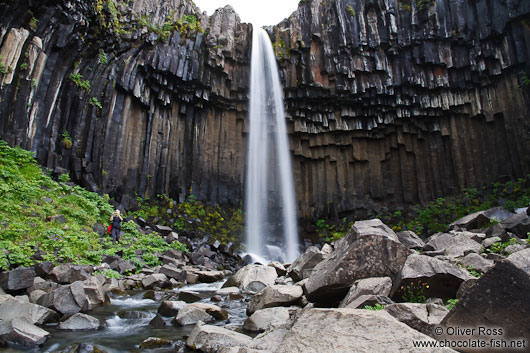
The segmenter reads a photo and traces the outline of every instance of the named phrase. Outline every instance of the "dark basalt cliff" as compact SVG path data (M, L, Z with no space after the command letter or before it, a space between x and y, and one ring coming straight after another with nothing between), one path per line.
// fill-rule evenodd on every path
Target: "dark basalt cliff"
M468 187L478 186L505 177L521 177L530 171L529 81L530 67L530 2L523 0L317 0L303 1L296 12L279 25L268 28L280 64L289 125L299 213L304 217L353 212L361 214L386 205L396 206L424 201ZM243 191L247 120L248 77L252 26L240 23L239 17L227 6L208 18L188 0L134 0L125 5L113 0L0 1L0 86L0 138L35 151L40 162L49 168L69 170L73 179L89 188L110 194L128 206L135 195L152 196L162 192L179 199L191 191L199 198L213 202L240 204ZM190 25L190 14L199 19L203 32ZM64 143L66 134L73 144Z

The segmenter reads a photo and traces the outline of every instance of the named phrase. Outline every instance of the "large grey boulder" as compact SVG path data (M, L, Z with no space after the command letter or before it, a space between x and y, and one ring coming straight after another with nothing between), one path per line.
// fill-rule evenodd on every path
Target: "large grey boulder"
M7 295L0 299L0 321L5 322L18 318L23 317L33 324L40 324L40 325L58 320L59 316L56 312L45 307L35 304Z
M389 296L391 292L392 288L392 280L388 277L376 277L374 278L369 278L363 279L356 281L350 289L348 293L341 303L340 303L339 307L345 307L353 301L359 297L363 295L372 295Z
M372 277L394 277L399 271L411 251L400 243L396 234L378 219L356 222L345 237L335 243L335 251L315 267L306 284L307 298L313 302L336 304L343 298L356 280Z
M215 321L215 318L204 310L200 308L191 305L187 305L179 311L175 319L176 323L182 326L188 325L195 324L200 321L204 322L208 322Z
M481 244L473 239L470 235L474 233L465 232L452 231L448 233L438 233L428 238L423 250L430 251L443 251L446 256L455 258L464 256L472 252L479 253L481 249Z
M479 211L474 213L467 215L457 220L450 224L449 229L462 229L469 230L482 228L485 225L489 224L490 220L486 214L486 211Z
M242 292L249 293L256 293L266 287L274 284L276 279L278 276L275 268L269 266L257 265L247 265L239 270L223 284L223 288L230 287L238 287Z
M0 321L0 345L14 344L24 346L38 346L45 342L50 333L38 327L25 317L20 317L8 321L4 320Z
M468 327L502 327L504 337L523 338L530 342L530 301L528 295L530 291L530 248L515 253L509 256L504 260L496 263L495 267L478 279L474 285L467 289L461 299L441 323L449 327L463 326ZM473 339L470 335L465 339Z
M29 288L33 285L36 274L33 267L19 267L13 270L5 272L0 272L0 287L4 290L8 292L13 292Z
M396 234L400 242L404 245L410 249L421 249L425 244L423 240L417 235L414 232L410 231L402 231L397 233Z
M243 327L246 331L253 332L262 332L268 329L273 329L282 328L289 325L290 319L290 310L285 307L275 307L271 308L267 308L255 311L252 315L245 320Z
M484 273L488 272L495 265L494 261L486 259L480 255L474 253L470 253L460 260L459 263L466 268L472 268L481 272Z
M69 285L65 285L58 288L53 292L53 300L52 304L54 309L64 315L73 314L83 311L88 311L90 308L90 304L85 292L83 282L78 281ZM40 303L44 296L37 301Z
M83 281L88 279L91 277L92 269L90 266L81 265L63 264L64 265L57 266L52 269L49 274L49 277L56 282L62 284L69 284L73 283L77 281Z
M187 272L184 270L180 269L175 266L170 264L165 264L167 265L163 265L160 269L159 272L165 275L169 278L172 278L180 282L185 282L187 277Z
M216 352L225 347L251 347L253 342L249 336L229 330L225 328L209 325L204 325L201 323L197 323L188 337L186 343L188 347L203 352Z
M323 254L317 247L311 246L299 257L294 261L288 269L288 275L296 282L297 282L309 277L314 267L324 259L327 255Z
M415 291L415 294L423 293L427 298L432 297L438 297L447 300L455 297L459 287L462 282L473 277L468 272L448 262L445 262L438 259L423 255L415 254L411 254L407 259L394 283L393 296L394 300L402 300L409 290Z
M165 274L161 273L156 273L144 277L141 282L143 287L147 289L151 289L155 287L163 288L163 287L167 286L168 280L167 276Z
M375 311L341 308L339 309L313 309L305 310L285 336L274 353L320 353L324 352L345 353L364 353L368 352L375 353L402 352L422 353L426 352L425 348L417 348L413 347L413 341L434 342L433 339L419 332L400 322L384 311ZM453 350L444 348L429 348L428 352L454 352Z
M83 281L84 291L88 301L91 308L97 305L104 304L105 302L105 292L103 288L103 284L95 277L91 277L90 279Z
M527 238L527 235L530 230L530 217L525 213L519 213L501 222L501 225L506 229L521 238Z
M101 326L100 321L96 318L89 315L80 313L76 313L64 321L59 324L58 329L63 330L98 330Z
M193 307L198 308L205 311L207 313L213 317L218 320L224 320L228 319L228 312L224 309L223 309L216 305L207 303L193 303L188 305L189 307Z
M163 316L167 317L176 316L181 309L187 305L187 303L183 301L162 301L158 309L158 313Z
M195 271L194 273L198 275L198 280L203 283L211 283L219 281L223 279L224 279L225 275L223 271L211 270L207 270L201 271L203 270L199 271Z
M434 338L438 337L433 333L433 329L440 324L443 319L449 312L444 306L433 304L405 303L399 303L395 304L392 304L385 306L384 310L401 322L422 333Z
M294 285L273 285L267 287L252 297L248 304L246 309L247 315L250 315L256 311L265 308L281 306L290 306L299 300L303 295L303 290L300 286Z

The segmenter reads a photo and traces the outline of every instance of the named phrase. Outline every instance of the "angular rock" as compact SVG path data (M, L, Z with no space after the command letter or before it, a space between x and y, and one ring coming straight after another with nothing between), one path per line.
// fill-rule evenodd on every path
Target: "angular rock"
M246 335L220 327L209 325L202 325L201 323L197 323L190 334L186 342L188 347L204 352L215 352L224 347L252 347L252 339Z
M275 269L269 266L257 265L247 265L239 270L223 284L223 288L230 287L238 287L243 292L252 293L256 293L267 286L273 285L278 276Z
M245 320L243 327L246 331L253 332L262 332L268 329L272 329L281 328L287 326L290 321L290 316L289 309L285 307L273 307L271 308L267 308L255 311L252 315Z
M0 321L9 321L18 318L23 317L33 324L43 324L56 321L59 317L56 312L40 305L30 303L8 295L6 295L0 302Z
M57 266L52 269L49 274L49 277L56 282L62 284L70 284L77 281L83 281L89 279L91 276L92 270L90 266L77 265L67 264L62 264L64 265Z
M172 231L165 237L165 241L168 243L172 243L176 241L178 241L179 237L177 233Z
M392 289L392 280L388 277L377 277L373 278L368 278L359 280L355 282L344 299L342 301L338 307L346 307L350 303L362 295L372 295L389 296Z
M85 294L91 307L101 304L105 303L105 292L103 288L102 284L96 277L92 277L89 279L84 281L83 284Z
M372 307L378 304L385 306L395 303L391 299L386 296L378 295L368 294L366 295L362 295L353 300L345 306L346 308L357 309L364 309L367 305Z
M34 266L35 271L37 275L41 277L46 278L51 271L55 266L53 262L42 262L40 263L36 263Z
M182 270L172 265L167 264L165 265L164 265L160 268L159 272L165 275L169 278L171 278L175 279L180 282L184 282L186 281L187 273L185 270Z
M356 280L371 277L394 277L399 271L411 251L400 243L396 234L379 220L373 220L356 222L347 234L336 243L336 250L327 258L315 267L306 284L307 296L308 300L316 302L336 303L342 299Z
M172 346L173 342L172 341L156 337L149 337L140 343L139 348L142 349L154 349L159 348L168 347Z
M303 296L303 289L299 286L293 285L289 286L283 285L273 285L265 288L261 291L253 296L249 302L246 309L247 315L250 315L256 311L261 309L279 306L289 306L297 302Z
M482 228L485 225L490 223L490 218L484 213L487 211L479 211L465 216L450 224L449 229L462 229L469 230Z
M84 288L81 282L76 282L71 285L65 285L58 288L53 292L53 308L59 312L64 315L73 314L77 313L81 311L85 311L89 309L89 303L87 298L84 292Z
M525 213L521 213L513 216L501 222L501 225L510 232L516 235L521 238L527 238L530 231L530 217Z
M198 308L204 311L213 317L217 320L224 320L228 319L228 312L225 310L217 306L212 304L202 303L193 303L188 305L193 307Z
M98 330L101 326L100 321L96 318L89 315L80 313L76 313L66 320L59 324L58 329L65 330Z
M413 232L411 231L403 231L396 233L400 242L408 248L411 249L422 249L425 244L423 240Z
M149 322L149 326L158 327L162 327L166 326L166 322L164 320L161 316L162 315L158 314Z
M384 310L401 322L418 331L426 335L436 338L437 336L433 331L434 328L440 324L443 319L449 312L444 306L433 304L405 303L398 303L385 306Z
M286 275L287 271L287 270L284 265L277 261L274 261L268 264L268 266L274 267L276 271L278 276L282 276Z
M179 292L178 299L187 303L192 303L200 300L204 298L203 297L200 293L188 290L183 290Z
M0 272L0 287L4 290L8 292L13 292L31 287L33 285L36 274L33 267L19 267L13 270L5 272Z
M223 271L194 271L196 272L194 273L198 275L198 280L203 283L211 283L216 282L222 280L225 276Z
M446 256L455 258L464 256L471 252L479 253L481 249L481 244L470 238L470 237L467 233L455 231L451 231L450 233L438 233L429 238L423 249L428 251L432 250L437 251L444 251Z
M36 326L26 318L21 317L6 321L4 320L0 321L0 343L5 344L15 344L23 346L38 346L45 342L50 333Z
M409 289L418 294L422 293L426 297L438 297L445 300L455 298L458 289L462 282L472 278L466 271L450 263L441 261L441 260L424 255L412 254L407 259L400 272L398 277L394 283L393 294L393 299L400 301L407 293Z
M342 308L340 309L314 309L304 310L302 314L295 322L275 351L275 353L288 353L299 352L310 353L333 352L349 352L356 353L367 352L376 353L399 352L411 352L416 353L425 352L425 348L413 348L411 341L434 341L433 339L415 330L400 322L384 311L376 311ZM428 352L454 352L453 350L445 348L429 348Z
M222 288L216 291L216 294L219 295L223 296L234 295L239 295L240 293L240 291L238 287L225 287L227 288Z
M317 247L311 246L299 257L294 261L288 269L288 275L296 282L300 281L306 278L308 278L311 272L316 265L323 261L326 255L321 252Z
M485 230L485 233L488 238L498 237L499 238L504 242L509 240L509 237L507 232L505 228L500 224L494 224Z
M493 328L502 326L504 338L524 338L530 341L530 300L527 299L530 292L530 248L510 255L504 260L496 263L495 267L481 277L474 286L470 287L443 321L443 325L453 327L457 326L474 327L480 326ZM469 335L466 339L476 338L477 331L474 335ZM459 339L457 336L452 339Z
M157 273L159 274L155 274L149 275L142 279L141 283L144 288L149 289L156 287L162 288L166 286L168 282L168 280L167 276L161 273Z
M181 309L185 306L187 305L187 303L183 301L162 301L158 309L158 313L163 316L167 317L176 316Z
M165 236L169 235L172 231L173 232L172 228L168 227L169 226L159 225L155 225L154 229L159 233Z
M470 253L458 262L466 268L472 268L483 273L487 272L492 268L493 268L495 264L493 260L488 260L479 255L474 253Z
M187 305L179 311L175 319L176 323L182 326L194 324L198 323L199 321L204 322L208 322L215 321L215 318L209 314L204 310L195 306Z
M491 237L486 239L482 242L482 246L485 248L488 248L495 243L501 242L501 238L499 237Z

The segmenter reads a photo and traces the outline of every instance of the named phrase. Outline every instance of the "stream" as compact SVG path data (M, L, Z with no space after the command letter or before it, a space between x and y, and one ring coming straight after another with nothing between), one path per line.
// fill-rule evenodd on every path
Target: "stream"
M103 325L99 330L89 331L69 331L56 329L57 324L41 326L51 334L44 344L35 348L14 347L6 348L3 352L54 352L69 351L69 348L81 343L95 345L109 353L142 351L143 352L195 352L185 346L185 336L189 335L195 325L182 326L172 323L173 317L164 317L167 326L159 327L149 326L150 321L156 316L160 302L150 299L145 299L145 294L153 291L139 290L126 292L126 294L112 294L110 304L99 306L86 313L92 316L98 318ZM208 284L204 283L189 285L162 292L156 292L164 298L176 297L180 291L186 290L200 293L204 298L198 302L212 303L226 310L229 314L228 320L218 320L208 324L221 325L228 327L241 327L246 317L246 299L236 300L230 300L226 295L220 303L212 302L211 298L225 281ZM152 349L139 349L139 344L149 337L155 337L169 340L174 342L171 347Z

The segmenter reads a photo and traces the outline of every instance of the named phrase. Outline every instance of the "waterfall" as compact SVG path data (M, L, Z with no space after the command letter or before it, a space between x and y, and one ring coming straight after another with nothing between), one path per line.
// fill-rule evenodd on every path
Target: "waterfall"
M286 127L282 93L276 61L271 42L265 30L254 27L253 36L251 62L248 151L247 158L246 189L246 251L262 261L279 259L292 262L299 254L296 210L291 162Z

